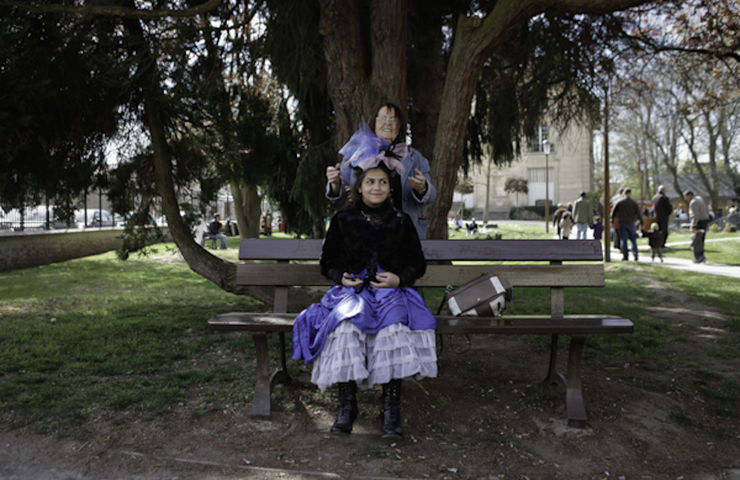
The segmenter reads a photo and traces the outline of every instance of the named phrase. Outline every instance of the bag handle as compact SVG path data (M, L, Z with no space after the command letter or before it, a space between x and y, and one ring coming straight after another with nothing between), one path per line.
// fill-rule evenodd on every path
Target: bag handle
M449 297L449 293L454 289L454 285L447 285L445 288L444 295L443 293L442 299L437 310L436 315L440 315L442 309L444 305L445 301L447 301Z

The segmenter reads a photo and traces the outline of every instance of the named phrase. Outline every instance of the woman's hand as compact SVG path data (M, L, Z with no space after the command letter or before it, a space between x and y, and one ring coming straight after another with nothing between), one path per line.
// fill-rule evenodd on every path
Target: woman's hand
M416 167L414 170L415 175L408 177L409 183L414 190L420 195L423 196L426 192L427 188L426 179L423 173Z
M340 165L338 162L336 165L327 167L326 172L327 181L329 182L332 193L336 195L339 191L341 183L340 170Z
M363 279L353 277L349 272L343 272L342 285L350 288L355 288L363 284Z
M400 278L395 274L391 272L383 272L375 274L377 281L371 281L370 284L373 288L377 289L384 288L397 288L400 284Z

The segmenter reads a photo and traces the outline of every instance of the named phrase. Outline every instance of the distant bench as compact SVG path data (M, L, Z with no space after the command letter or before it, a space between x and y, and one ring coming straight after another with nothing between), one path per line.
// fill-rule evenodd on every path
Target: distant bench
M454 261L517 262L513 264L428 264L426 274L414 284L418 287L434 287L457 286L484 273L493 273L509 281L514 289L515 299L517 289L524 287L550 287L550 315L505 315L501 318L437 315L437 333L442 334L523 334L552 335L546 382L564 384L566 413L569 426L585 427L587 419L581 384L581 357L586 336L592 334L632 333L634 324L629 320L606 314L580 315L565 315L564 287L603 287L605 283L601 246L599 240L424 240L422 244L427 262ZM245 239L240 242L239 259L247 261L261 261L240 264L237 269L237 283L246 286L275 286L273 313L237 312L218 315L208 321L210 329L222 331L250 331L255 343L256 365L255 389L251 415L269 417L271 410L270 400L272 387L276 384L289 382L286 363L285 332L291 332L296 313L287 313L288 295L291 286L330 286L332 282L320 274L317 261L321 250L322 240ZM279 369L272 374L268 352L267 333L279 332L281 351ZM569 335L570 341L566 375L556 372L558 335ZM430 309L435 310L436 305L429 305Z

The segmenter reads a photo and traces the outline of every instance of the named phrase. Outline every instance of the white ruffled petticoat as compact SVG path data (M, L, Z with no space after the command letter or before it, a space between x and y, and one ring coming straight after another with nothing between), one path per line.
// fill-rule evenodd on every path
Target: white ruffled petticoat
M361 389L366 389L378 384L384 384L393 379L398 379L415 375L419 378L428 377L433 378L437 376L437 364L435 330L412 330L400 323L391 324L374 335L364 333L349 321L342 321L332 333L328 335L324 349L314 362L311 381L323 391L332 384L351 381L355 381Z

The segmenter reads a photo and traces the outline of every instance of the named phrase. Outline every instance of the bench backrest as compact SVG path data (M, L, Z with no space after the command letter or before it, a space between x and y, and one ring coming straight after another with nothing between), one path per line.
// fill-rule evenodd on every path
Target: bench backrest
M443 287L449 285L460 285L484 273L493 273L509 281L513 287L550 287L551 301L551 315L555 317L564 315L563 287L595 287L604 285L604 271L601 244L598 240L423 240L422 247L428 263L426 274L414 284L419 287ZM331 281L321 275L317 263L321 250L322 240L273 239L245 239L240 242L239 259L250 262L241 264L237 268L237 283L241 285L286 287L295 286L323 286L332 285ZM276 291L276 296L284 297L288 294L283 287ZM562 262L580 262L566 265Z

